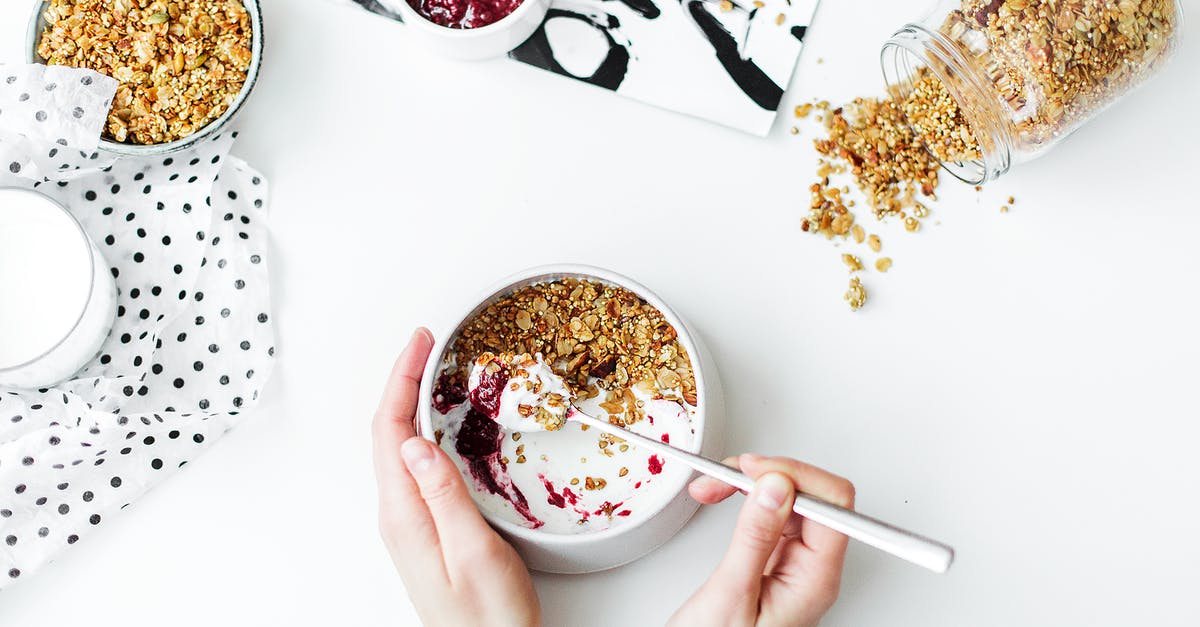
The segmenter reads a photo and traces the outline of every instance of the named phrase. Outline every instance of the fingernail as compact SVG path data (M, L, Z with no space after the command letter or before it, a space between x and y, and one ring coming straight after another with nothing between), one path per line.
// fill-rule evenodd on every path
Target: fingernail
M759 478L755 485L755 501L765 509L772 511L780 509L788 498L794 491L794 487L790 480L777 473L768 473Z
M410 473L416 474L421 473L428 469L433 460L433 453L429 443L419 437L413 437L403 443L401 450L401 454Z
M424 327L418 327L413 333L411 339L415 339L419 337L423 337L428 340L432 342L433 338L431 331Z

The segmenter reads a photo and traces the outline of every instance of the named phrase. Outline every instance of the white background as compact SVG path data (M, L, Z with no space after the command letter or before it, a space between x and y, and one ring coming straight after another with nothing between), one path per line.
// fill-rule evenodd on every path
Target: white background
M854 479L861 510L951 542L960 556L949 575L935 576L858 544L850 549L842 595L825 625L1194 625L1200 622L1200 543L1196 534L1200 480L1196 295L1200 129L1194 113L1200 97L1200 3L1187 0L1189 42L1167 71L1042 158L978 193L948 180L926 228L912 236L895 223L876 228L896 265L887 276L868 271L869 307L852 315L841 300L847 278L837 248L798 229L814 165L811 123L795 138L785 117L765 141L643 105L505 60L467 66L432 58L406 39L404 28L353 9L313 0L266 0L267 61L234 151L268 175L273 193L272 285L280 340L279 364L261 405L219 445L42 571L0 597L0 625L397 625L416 620L376 534L368 423L386 372L415 325L442 325L480 288L512 270L562 259L604 265L653 286L706 337L721 367L731 416L730 450L795 455ZM590 577L536 577L549 625L658 624L696 588L719 557L737 510L731 504L705 509L665 548L627 567ZM829 0L820 8L786 103L879 93L878 45L896 27L920 14L924 3ZM4 59L18 61L26 11L11 1L0 14ZM1018 199L1011 213L998 212L1009 194Z

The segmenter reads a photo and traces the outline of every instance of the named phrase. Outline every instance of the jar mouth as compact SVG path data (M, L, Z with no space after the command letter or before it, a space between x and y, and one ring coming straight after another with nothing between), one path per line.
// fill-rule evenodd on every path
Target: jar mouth
M969 72L948 41L941 42L939 36L918 26L910 24L896 33L883 46L880 59L882 72L889 90L896 98L907 99L912 93L917 75L921 70L928 70L948 89L967 119L970 131L981 148L981 158L959 161L944 161L926 145L922 144L926 151L937 160L943 168L957 178L971 185L979 185L1006 173L1011 164L1010 144L994 124L990 124L971 108L962 106L968 99L959 85L960 81L952 80L948 74L956 72L965 75ZM920 137L913 125L909 123L914 135Z

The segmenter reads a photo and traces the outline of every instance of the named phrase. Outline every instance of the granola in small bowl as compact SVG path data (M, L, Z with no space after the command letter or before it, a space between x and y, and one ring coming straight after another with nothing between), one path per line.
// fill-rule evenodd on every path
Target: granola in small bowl
M256 33L246 4L239 0L49 0L42 5L36 53L45 63L90 69L118 80L119 84L101 138L116 144L147 145L167 144L188 138L222 118L237 103L249 81L255 61Z

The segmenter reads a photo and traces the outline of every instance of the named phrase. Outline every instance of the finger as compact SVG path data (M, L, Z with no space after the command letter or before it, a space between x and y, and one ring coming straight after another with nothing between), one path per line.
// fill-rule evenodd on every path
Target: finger
M699 478L691 483L688 488L689 493L693 499L703 504L710 505L720 503L739 490L722 482L706 478Z
M427 329L418 328L394 364L373 421L373 445L376 474L379 490L381 512L405 512L421 506L415 484L403 466L400 451L402 443L415 435L413 423L423 368L433 345L433 337Z
M402 443L414 436L412 422L422 369L432 346L432 337L426 329L418 329L395 363L380 404L372 423L374 460L379 496L379 512L381 533L403 576L419 567L435 572L444 572L439 552L427 550L436 543L436 531L431 517L421 498L416 484L404 465L400 451Z
M784 526L790 517L795 488L790 479L778 473L767 473L757 479L755 485L742 506L729 548L712 577L720 587L757 597L766 565L779 542Z
M798 491L848 509L853 509L855 494L853 484L847 480L822 469L793 459L774 457L770 458L744 454L739 460L743 469L748 475L756 477L766 473L779 473L788 477ZM844 535L806 519L800 523L800 538L803 543L816 552L828 555L830 560L840 561L849 539Z
M409 437L414 434L413 421L415 416L423 370L434 342L431 332L423 326L415 330L408 344L394 364L376 412L376 417L396 422L398 428L407 428Z
M719 503L740 490L716 478L706 475L702 475L689 484L689 494L698 501L705 504L712 504ZM738 470L738 459L735 455L724 459L722 463Z
M496 539L495 533L483 519L470 495L459 469L439 447L421 438L412 438L403 444L402 453L405 464L418 486L420 495L432 518L447 570L452 579L464 569L478 568L473 558L487 554Z
M394 364L372 424L376 473L382 505L385 499L391 499L411 493L411 498L416 498L415 484L404 470L399 448L403 442L415 435L413 423L423 368L433 344L432 336L426 329L420 328L415 331L409 343ZM408 504L410 500L403 499L398 505L402 508Z
M848 480L818 467L793 459L782 457L767 457L751 454L743 454L738 459L739 466L748 474L759 475L766 472L779 472L790 477L803 492L844 508L852 509L854 505L854 487Z

